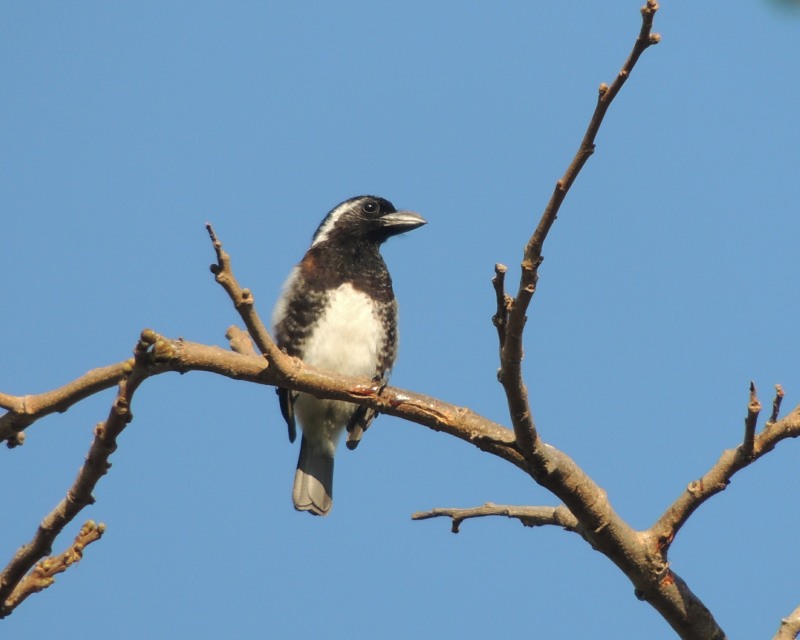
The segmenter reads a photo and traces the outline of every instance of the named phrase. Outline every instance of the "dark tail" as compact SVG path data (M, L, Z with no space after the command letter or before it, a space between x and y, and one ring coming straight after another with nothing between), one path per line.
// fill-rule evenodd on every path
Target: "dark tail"
M308 511L315 515L327 515L332 507L332 490L334 463L333 457L328 456L309 445L305 437L302 437L300 452L294 483L293 498L295 509L302 511Z

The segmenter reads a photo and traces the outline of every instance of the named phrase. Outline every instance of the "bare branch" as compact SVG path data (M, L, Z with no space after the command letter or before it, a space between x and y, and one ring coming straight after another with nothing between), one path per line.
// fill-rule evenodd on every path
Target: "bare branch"
M679 530L698 507L713 496L725 489L735 473L751 464L773 449L783 440L800 436L800 405L786 416L754 437L751 454L747 454L742 446L724 451L720 458L704 476L688 485L686 489L649 530L658 538L660 544L666 550Z
M377 410L454 436L525 469L525 464L515 445L512 431L466 408L456 406L420 393L389 386L384 388L370 379L339 375L310 367L299 360L278 352L277 357L281 367L268 367L265 358L255 354L245 355L217 347L180 340L171 340L149 330L144 330L158 346L159 360L151 362L146 372L147 377L173 372L204 371L239 380L273 386L279 383L290 389L369 406ZM28 414L27 421L32 423L47 414L48 405L41 403L38 396L28 396L32 404L42 407L42 412ZM98 374L93 371L61 388L71 388L76 395L82 393L84 376L92 379ZM66 392L63 398L66 407L78 401ZM289 369L291 375L287 378L280 374L280 369ZM41 395L46 397L54 392L47 392ZM129 362L121 364L131 367Z
M774 635L773 640L794 640L800 633L800 605L790 614L785 618L783 618L776 634Z
M775 387L776 392L775 396L773 400L773 407L771 415L765 426L769 427L775 423L778 419L781 404L784 396L784 392L780 384L776 384Z
M496 312L492 319L493 324L497 329L501 354L505 343L508 312L513 300L505 291L505 275L508 268L504 265L499 263L495 265L495 276L492 280L493 287L496 295Z
M750 396L748 406L748 412L745 421L745 432L742 447L743 454L747 457L751 457L753 450L753 446L758 417L761 410L762 406L757 397L757 392L754 381L750 381Z
M525 527L531 527L552 525L559 526L569 531L575 531L578 526L578 521L570 511L562 505L556 507L499 505L489 502L479 507L457 509L459 508L439 508L424 512L417 512L412 515L412 520L422 520L440 517L449 517L452 521L452 533L458 533L460 525L464 520L481 517L502 516L519 520Z
M543 213L539 222L524 251L518 293L509 311L504 345L501 351L501 364L499 378L505 389L512 423L521 450L526 457L530 457L536 446L538 437L528 400L527 389L522 378L521 365L523 354L522 338L528 306L535 292L538 279L538 269L543 259L542 252L543 245L566 195L584 165L595 149L595 139L609 106L631 73L641 54L650 46L659 42L660 36L651 33L654 15L658 8L656 0L649 0L642 10L642 25L635 44L622 69L610 86L601 83L597 105L583 139L577 152L562 178L557 181L554 192Z
M38 419L55 412L64 412L78 402L100 391L113 387L124 377L127 360L118 363L95 369L57 389L37 395L15 396L0 393L0 405L9 412L0 417L0 442L7 441L11 447L22 443L16 441L20 433Z
M89 520L83 526L70 547L58 556L48 558L39 562L35 566L17 585L3 604L2 612L5 617L10 613L29 596L45 589L54 583L56 575L65 571L72 565L80 561L85 547L101 538L105 530L105 525Z
M7 615L6 602L19 583L36 562L51 552L52 544L67 524L73 520L84 507L95 502L92 493L95 486L110 467L109 457L116 449L116 439L132 418L130 407L134 393L143 379L147 376L146 369L150 360L157 362L168 354L166 343L160 343L154 333L145 331L134 349L134 358L123 366L126 376L119 382L119 389L106 421L97 425L94 438L85 461L67 495L42 521L32 541L20 548L0 576L0 617Z
M601 83L596 108L577 152L562 178L557 181L554 191L524 252L517 295L508 311L498 377L504 388L517 444L528 465L532 477L555 494L576 517L589 543L608 557L629 577L641 598L647 600L683 638L722 639L724 634L707 609L680 577L669 569L664 551L648 533L640 534L632 530L612 508L605 493L566 455L541 442L533 418L521 369L523 354L523 335L528 307L536 290L544 243L567 193L595 148L595 139L609 106L631 73L642 53L650 46L659 42L661 37L651 33L653 19L659 4L654 0L648 0L642 11L642 25L635 44L622 69L610 86Z
M216 280L228 294L246 326L249 334L269 363L273 365L276 360L281 360L282 354L256 312L254 306L254 299L250 290L241 288L232 271L230 257L224 250L211 224L207 222L206 227L217 256L217 263L210 266Z

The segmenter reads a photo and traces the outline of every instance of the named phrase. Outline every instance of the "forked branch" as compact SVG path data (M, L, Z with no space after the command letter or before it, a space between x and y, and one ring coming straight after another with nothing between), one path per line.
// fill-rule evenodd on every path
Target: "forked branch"
M745 442L738 447L725 450L717 462L700 478L691 483L650 529L666 552L680 529L700 506L715 495L726 489L735 473L755 462L776 447L781 441L800 436L800 405L783 418L773 423L768 423L761 433L753 435L750 445ZM755 411L754 407L748 410L748 420L751 413ZM752 407L754 394L749 405Z
M542 252L544 243L570 188L595 148L595 139L608 109L614 99L630 76L641 54L650 46L660 42L660 36L652 33L653 20L659 4L654 0L649 0L642 10L642 23L640 31L632 50L618 75L610 85L601 84L595 109L578 150L564 174L559 180L534 232L526 245L521 266L520 281L517 294L509 308L501 350L499 378L505 390L512 424L520 447L526 457L532 455L537 445L538 436L529 403L527 389L522 377L521 366L523 355L523 334L528 307L535 292L538 280L538 270L543 259Z
M25 588L24 584L41 586L48 573L42 567L34 568L35 564L50 552L56 538L84 507L94 502L92 492L102 476L106 474L111 465L109 458L116 449L116 439L131 419L131 404L135 391L146 376L147 361L152 357L157 357L157 347L143 335L134 351L134 358L122 364L124 375L106 421L96 425L93 439L84 464L79 471L74 483L60 503L44 518L31 542L21 547L0 575L0 617L5 617L30 593L41 589ZM78 395L82 392L78 384L74 393ZM15 592L24 596L12 597Z
M105 525L96 523L90 520L85 523L69 548L57 556L52 557L39 561L33 569L22 578L5 601L2 610L4 616L9 614L28 597L49 587L54 583L56 575L65 571L72 565L78 562L82 559L85 547L101 538L105 530Z

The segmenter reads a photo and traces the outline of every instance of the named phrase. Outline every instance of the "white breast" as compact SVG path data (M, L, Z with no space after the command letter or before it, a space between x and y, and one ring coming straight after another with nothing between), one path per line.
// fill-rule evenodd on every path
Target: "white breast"
M353 288L351 284L345 283L332 292L326 305L326 309L304 346L303 360L314 366L348 375L359 375L371 377L375 375L378 355L384 347L384 333L381 321L371 298Z

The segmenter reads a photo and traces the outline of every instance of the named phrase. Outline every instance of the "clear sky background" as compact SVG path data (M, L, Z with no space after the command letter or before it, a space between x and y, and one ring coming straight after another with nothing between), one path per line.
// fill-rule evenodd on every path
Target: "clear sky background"
M508 425L503 392L497 383L492 266L506 262L513 288L523 247L586 128L600 82L612 82L639 32L641 0L602 2L429 3L4 2L0 7L0 203L3 226L0 390L17 394L47 391L95 367L126 359L144 326L173 337L225 346L224 329L239 318L207 269L214 257L203 224L212 221L265 319L324 213L346 197L371 192L425 215L430 225L384 246L401 307L401 350L392 383L442 398ZM673 638L674 634L610 562L572 534L496 518L469 522L454 536L447 520L411 522L417 509L497 503L551 505L558 502L514 467L444 435L384 415L356 450L338 452L334 510L325 520L293 511L290 494L298 446L289 444L272 389L193 372L150 379L137 393L132 421L90 508L57 540L56 552L67 546L85 518L106 522L107 534L48 591L33 596L0 625L2 638L276 638L542 637ZM527 329L525 371L542 437L571 455L607 491L615 508L635 527L647 528L684 489L741 438L750 379L768 407L775 382L785 385L787 410L800 403L798 258L800 175L800 13L763 0L723 3L665 2L655 21L663 43L647 51L607 116L594 154L566 201L549 238ZM800 444L792 440L734 478L730 488L699 509L673 545L671 565L708 605L731 638L771 638L781 618L800 603L797 494ZM111 390L31 427L25 447L0 452L5 490L0 510L2 563L32 536L39 521L65 494L114 395Z

